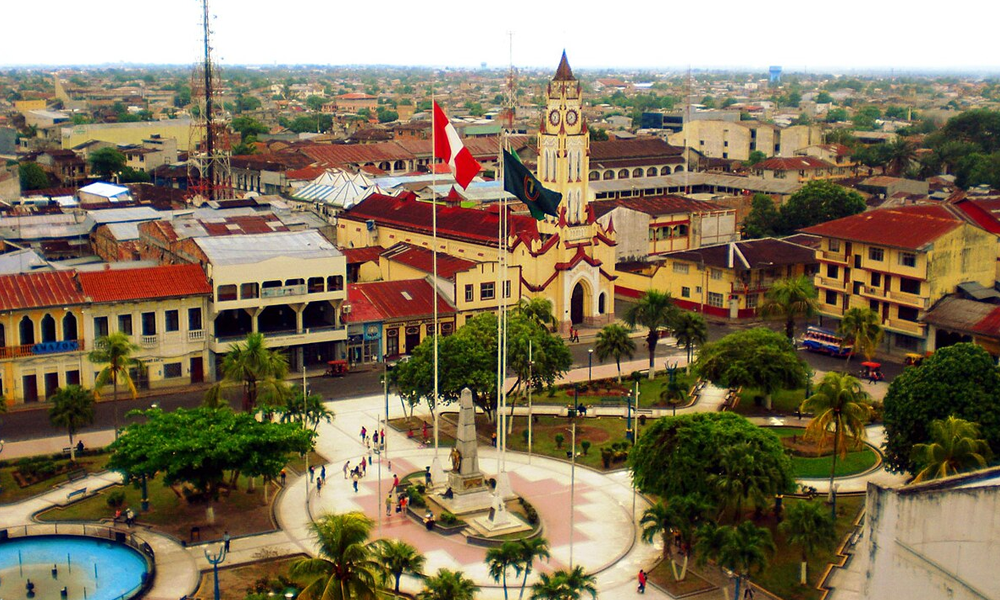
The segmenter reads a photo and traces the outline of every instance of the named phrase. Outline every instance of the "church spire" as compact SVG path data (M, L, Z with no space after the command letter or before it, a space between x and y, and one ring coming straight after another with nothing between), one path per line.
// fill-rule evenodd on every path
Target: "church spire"
M554 77L553 76L553 81L574 81L576 80L569 65L565 50L563 50L562 56Z

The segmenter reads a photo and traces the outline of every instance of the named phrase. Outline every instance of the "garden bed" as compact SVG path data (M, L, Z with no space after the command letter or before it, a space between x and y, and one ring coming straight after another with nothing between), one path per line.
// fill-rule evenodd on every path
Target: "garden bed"
M73 463L62 454L49 455L6 461L0 467L0 503L13 503L45 492L66 482L66 474L81 468L88 473L103 471L110 455L95 451L88 451L77 456L77 462ZM25 469L20 465L27 465L29 462L37 466Z

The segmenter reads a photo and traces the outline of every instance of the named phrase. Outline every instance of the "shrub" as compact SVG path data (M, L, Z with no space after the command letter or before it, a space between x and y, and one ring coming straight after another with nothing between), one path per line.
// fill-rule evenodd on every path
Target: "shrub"
M557 448L561 448L564 441L565 441L565 437L562 433L557 433L554 437L555 443L556 441Z
M440 516L439 521L444 525L449 525L447 526L458 524L459 520L457 516L445 510Z
M584 440L581 442L581 446L584 457L588 454L589 449L591 446L591 442L588 440Z
M414 507L421 508L426 508L426 502L423 495L414 487L408 491L409 504Z
M123 506L125 502L125 492L119 489L111 492L108 496L106 501L108 506L112 508L119 508Z
M610 468L611 463L613 455L613 450L609 447L606 446L601 448L601 455L602 463L605 469Z
M536 525L539 519L537 512L534 508L528 501L523 498L519 498L521 505L525 512L526 517L530 525Z

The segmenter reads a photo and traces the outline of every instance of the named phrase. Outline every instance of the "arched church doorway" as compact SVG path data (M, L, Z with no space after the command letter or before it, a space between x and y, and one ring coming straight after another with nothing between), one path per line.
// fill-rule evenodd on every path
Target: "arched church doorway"
M572 325L578 325L584 321L585 309L585 304L587 297L587 290L582 282L577 282L572 291L570 306L570 317Z

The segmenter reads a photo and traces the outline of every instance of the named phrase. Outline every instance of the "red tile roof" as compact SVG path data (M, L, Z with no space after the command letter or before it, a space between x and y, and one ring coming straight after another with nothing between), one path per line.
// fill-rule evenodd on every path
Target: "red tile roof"
M984 229L996 235L1000 235L1000 221L995 210L996 202L988 202L981 200L971 200L967 198L963 192L960 196L954 199L952 203L955 207L962 211L971 219Z
M726 207L715 203L674 196L662 196L660 197L650 197L594 201L590 203L594 210L595 216L600 217L618 207L624 207L653 216L670 214L697 213L725 210L731 210Z
M760 162L754 165L753 169L782 171L793 170L804 170L836 167L834 165L821 159L809 156L800 156L796 157L775 157Z
M596 141L591 143L590 152L592 162L615 159L659 157L680 155L683 151L682 147L672 145L659 138L653 137L644 137L627 140Z
M741 241L730 244L721 244L689 250L666 253L666 257L705 264L710 266L724 268L735 268L739 270L768 268L779 266L817 263L814 249L780 239L764 238L762 239Z
M433 274L433 252L429 249L405 243L398 243L382 254L388 259L400 263L429 274ZM464 271L473 267L478 263L440 252L437 255L438 276L445 279L452 279L456 273Z
M87 272L79 272L78 277L84 293L94 302L110 302L211 294L212 289L201 267L195 264L185 264L133 269L118 269Z
M381 320L405 319L427 317L433 314L433 301L436 296L439 315L451 315L457 311L443 297L436 293L432 285L424 279L348 284L348 301L351 306L351 311L346 317L351 322L363 322Z
M839 239L909 249L920 249L947 233L962 225L963 221L944 206L938 205L915 205L874 210L820 224L801 230L801 232Z
M0 276L0 310L13 310L49 306L55 307L87 303L87 299L79 288L73 272L59 271L57 272L30 273Z
M340 248L341 252L345 255L347 265L355 264L359 264L373 261L377 263L379 260L379 256L386 250L381 246L368 246L370 247L352 248Z

